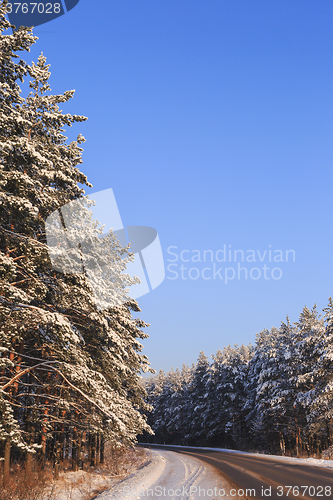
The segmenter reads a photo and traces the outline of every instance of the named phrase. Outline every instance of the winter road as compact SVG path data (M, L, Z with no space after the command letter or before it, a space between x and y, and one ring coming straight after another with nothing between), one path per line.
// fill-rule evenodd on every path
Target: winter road
M158 499L165 500L190 500L209 499L227 497L230 491L229 485L217 471L212 467L202 462L196 458L163 450L151 450L151 460L150 464L137 471L97 497L96 500L154 500ZM235 491L234 500L241 500Z
M268 497L272 500L284 500L297 498L304 500L333 499L333 468L317 467L315 459L309 462L298 460L252 454L238 453L223 451L201 450L185 447L175 447L169 446L165 447L161 445L157 449L168 449L189 457L194 457L215 467L218 471L222 472L223 476L230 486L237 490L239 497L242 489L244 493L243 498L248 499L252 498L261 499ZM326 464L332 467L332 460ZM219 496L209 497L218 500ZM234 496L229 493L228 499Z

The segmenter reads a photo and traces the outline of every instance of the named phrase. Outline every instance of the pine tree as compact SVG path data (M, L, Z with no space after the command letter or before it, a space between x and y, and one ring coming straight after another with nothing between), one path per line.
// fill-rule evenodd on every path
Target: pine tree
M50 95L49 79L50 73L45 57L41 54L37 64L28 64L18 58L17 51L27 51L36 40L30 29L21 27L10 35L5 31L11 28L5 16L5 4L0 3L0 330L1 362L0 368L3 404L2 419L11 419L11 427L16 429L10 442L5 430L0 434L7 467L9 446L18 446L30 456L38 443L42 459L51 458L57 462L64 457L64 441L72 442L72 455L77 463L86 432L94 450L92 461L97 459L96 449L101 451L105 438L117 443L134 444L137 435L144 430L149 431L144 414L150 407L144 402L145 392L140 383L140 372L150 370L147 357L141 354L142 346L139 340L148 337L140 328L147 326L141 319L132 319L132 311L140 311L138 304L127 296L127 287L134 281L124 274L113 281L102 269L112 261L122 270L131 257L128 248L122 249L110 232L98 247L95 240L102 234L98 222L91 220L87 226L90 235L94 236L93 250L75 274L52 269L45 233L45 221L58 209L82 198L84 191L78 184L91 186L78 167L82 162L82 144L85 139L81 134L68 145L63 128L87 120L83 116L64 114L58 107L73 97L74 90L60 95ZM22 98L18 81L30 76L30 94ZM119 303L109 303L110 296L115 290L124 299ZM92 269L99 286L98 290L93 288L88 276ZM13 410L10 414L8 405L15 401Z
M191 396L191 388L193 383L193 379L195 367L193 363L191 367L184 364L181 371L180 376L181 390L180 394L178 398L178 408L179 416L178 418L181 432L178 435L178 444L187 445L189 444L189 438L191 430L192 415Z
M291 438L291 431L294 427L295 419L295 401L297 397L297 390L295 382L295 377L293 361L295 354L295 345L294 341L295 329L290 323L288 316L286 322L282 322L278 332L274 352L274 369L272 373L272 386L270 406L271 427L276 434L276 438L279 442L277 447L284 455L286 450L286 441L288 446Z
M246 415L247 424L251 430L253 444L257 447L264 447L267 440L267 420L265 416L269 402L266 394L267 386L269 379L270 370L269 366L271 362L270 358L274 343L274 338L269 330L265 329L256 335L255 352L249 364L248 377L245 388L247 395L247 399L244 404L243 410Z
M166 383L166 376L163 370L160 370L156 375L142 381L147 394L147 403L152 406L152 410L148 417L148 421L154 432L155 436L154 441L158 443L165 443L168 435L167 430L166 410L168 402L167 400L165 387Z
M331 457L333 453L333 301L330 296L328 305L324 310L325 330L325 334L321 337L320 341L316 346L316 350L315 354L317 361L315 381L316 381L316 391L309 406L307 419L308 419L310 435L318 433L318 428L324 436L325 442L325 448L331 447Z
M222 351L218 349L216 355L212 355L212 362L206 382L206 390L208 394L207 403L205 410L205 418L207 430L208 443L216 443L222 446L226 447L226 441L225 426L226 422L224 412L225 408L224 401L224 383L225 385L224 355Z
M302 361L300 372L297 379L298 389L297 403L302 405L305 409L310 444L308 446L313 453L315 447L320 454L322 446L327 447L332 446L333 402L333 334L332 321L333 301L330 297L328 307L324 309L324 319L318 318L315 306L311 312L305 307L300 318L299 326L298 347Z
M205 427L205 423L202 413L205 407L208 394L206 390L206 380L208 376L209 368L209 362L207 357L203 351L201 351L193 371L193 376L190 391L190 405L192 416L191 423L189 427L190 431L186 438L190 442L201 443L205 441L207 434L207 430Z
M249 392L252 408L247 418L251 420L256 445L265 448L265 443L269 444L270 451L274 453L280 451L285 452L286 444L286 439L296 439L296 432L297 416L295 406L297 395L295 379L296 374L293 360L295 359L294 330L287 317L287 322L281 324L280 330L273 327L270 331L265 330L258 335L255 354L250 364L250 378L251 382Z
M216 422L217 429L223 430L224 435L223 438L224 445L240 447L244 446L247 425L242 411L245 403L245 384L247 379L248 363L251 356L251 346L247 347L243 345L239 347L236 343L234 347L228 346L224 348L218 359L218 372L217 385L215 391L216 398L219 404L219 423ZM214 412L218 411L217 407Z
M320 348L325 332L324 321L317 312L316 305L311 311L305 306L296 325L294 337L295 350L295 354L292 358L293 362L294 380L297 387L297 394L294 405L295 411L295 430L296 452L298 454L301 446L308 446L306 432L306 409L318 384L320 376L316 366L322 353Z

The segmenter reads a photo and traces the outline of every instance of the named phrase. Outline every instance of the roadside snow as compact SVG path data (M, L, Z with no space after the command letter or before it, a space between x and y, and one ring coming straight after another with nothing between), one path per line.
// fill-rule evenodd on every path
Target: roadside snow
M300 458L288 457L277 455L272 455L256 453L252 453L236 450L218 448L200 447L188 447L177 445L162 445L163 447L178 448L182 448L190 450L210 451L225 452L237 454L245 454L249 456L264 457L269 460L270 459L285 461L291 463L296 463L300 465L308 465L321 467L330 469L333 468L333 460L320 459L312 458ZM148 444L144 446L151 447L157 447L161 445Z
M195 500L204 497L209 499L218 498L228 494L231 488L221 475L216 472L214 468L206 464L195 458L178 454L165 450L150 450L151 456L151 460L150 464L137 471L130 476L97 497L96 500L124 500L153 499L160 498L164 499ZM238 496L236 495L232 497L237 500Z
M101 491L112 486L112 485L120 479L100 473L97 468L96 473L87 472L82 470L75 472L61 472L58 480L54 481L46 487L44 499L53 500L81 500L94 497Z
M43 500L88 500L95 499L98 494L118 484L123 480L129 477L132 472L142 469L151 462L151 454L147 449L147 453L142 451L137 454L129 454L125 455L124 460L117 458L112 459L117 462L117 466L111 466L109 460L98 468L89 467L88 470L68 471L61 471L58 479L53 481L46 485L44 493Z

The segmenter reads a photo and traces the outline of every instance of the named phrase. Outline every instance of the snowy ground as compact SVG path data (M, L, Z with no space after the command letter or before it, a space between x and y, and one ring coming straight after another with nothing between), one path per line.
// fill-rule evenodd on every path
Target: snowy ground
M144 468L151 460L149 451L140 450L139 453L130 454L129 452L121 457L109 457L103 467L94 469L90 467L88 470L68 471L61 471L59 479L51 481L46 487L44 493L43 500L88 500L95 499L98 494L103 491L112 487L128 477L131 473ZM117 466L110 464L110 460L117 462Z
M239 454L245 454L249 456L253 456L257 457L260 456L265 457L267 460L271 459L285 461L285 462L301 464L321 467L328 468L333 468L333 460L320 459L312 458L299 458L287 457L279 455L272 455L256 453L250 453L242 451L226 449L219 448L199 447L186 447L178 445L171 445L170 444L170 448L187 448L190 450L197 450L204 451L202 450L211 451L217 451ZM156 445L151 444L146 446L153 447ZM162 445L165 447L169 446L169 445Z
M229 494L231 486L218 474L214 468L192 457L177 454L173 452L164 450L150 450L151 456L151 460L150 464L137 471L130 476L107 491L96 497L96 500L130 500L145 499L149 500L153 499L188 500L188 499L195 500L204 498L209 499L218 499ZM235 492L233 499L238 500L237 492Z
M120 480L117 477L116 479L96 471L96 473L86 472L81 470L76 472L65 472L60 474L60 478L56 481L53 481L46 489L44 493L43 500L89 500L96 496L101 491L113 485Z

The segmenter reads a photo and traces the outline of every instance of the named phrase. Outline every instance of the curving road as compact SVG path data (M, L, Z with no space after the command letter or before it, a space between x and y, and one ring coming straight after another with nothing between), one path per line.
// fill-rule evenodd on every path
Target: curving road
M189 455L177 454L168 450L150 450L148 463L122 480L118 481L108 490L98 496L95 500L197 500L217 498L229 495L229 486L216 469ZM234 500L242 500L235 496Z
M200 450L187 447L177 447L158 445L153 445L153 449L165 449L197 458L213 466L220 472L230 485L238 491L237 495L246 499L259 499L284 500L298 498L298 500L324 500L333 499L333 469L324 468L305 463L291 463L275 457L253 455L223 451ZM228 498L232 496L229 491ZM141 445L147 447L152 445Z

